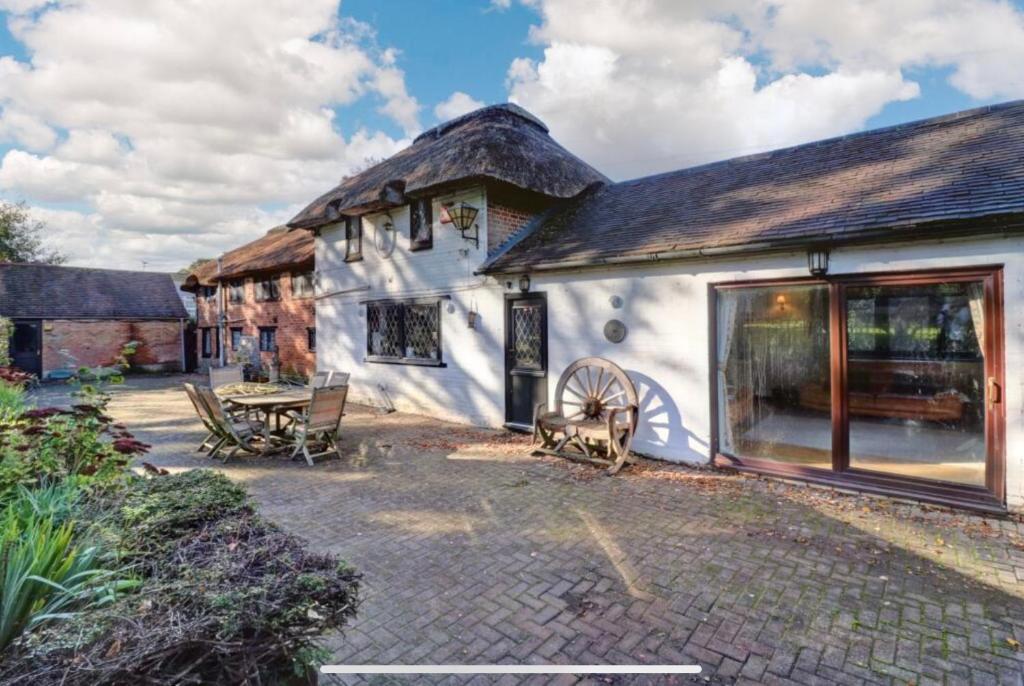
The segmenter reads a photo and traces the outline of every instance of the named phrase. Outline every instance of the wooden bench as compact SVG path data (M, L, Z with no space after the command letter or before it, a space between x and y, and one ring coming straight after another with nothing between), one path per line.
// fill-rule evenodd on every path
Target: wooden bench
M626 463L636 461L630 451L638 420L638 395L632 382L621 368L604 358L588 357L573 362L562 374L556 386L553 411L548 411L546 402L537 405L534 415L534 442L541 442L537 452L605 466L609 475L617 473Z

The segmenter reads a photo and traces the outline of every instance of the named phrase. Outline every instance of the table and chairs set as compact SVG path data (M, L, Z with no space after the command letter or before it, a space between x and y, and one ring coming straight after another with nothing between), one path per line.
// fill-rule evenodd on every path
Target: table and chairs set
M226 461L241 453L260 455L287 454L294 460L301 455L311 467L316 457L332 454L340 456L340 426L347 396L349 374L330 371L317 372L306 386L244 382L241 367L210 368L210 386L184 383L185 390L208 434L196 449L212 457L222 457Z

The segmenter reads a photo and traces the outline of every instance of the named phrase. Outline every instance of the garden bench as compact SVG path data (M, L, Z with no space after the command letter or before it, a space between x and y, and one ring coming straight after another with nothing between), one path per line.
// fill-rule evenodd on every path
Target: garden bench
M622 369L608 360L598 357L587 357L573 362L562 374L556 386L553 411L548 411L546 403L537 404L534 415L534 442L540 442L541 446L536 452L605 466L609 475L615 474L627 463L636 462L630 451L638 420L638 396L634 385Z

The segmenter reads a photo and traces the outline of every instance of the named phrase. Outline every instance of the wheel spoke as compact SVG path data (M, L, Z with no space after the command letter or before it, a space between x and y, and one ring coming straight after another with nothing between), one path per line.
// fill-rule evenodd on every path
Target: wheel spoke
M570 383L566 382L564 389L577 397L581 399L586 400L588 395L579 392L575 389L571 387Z
M612 395L602 399L602 403L605 405L608 405L610 401L618 397L625 395L626 393L625 389L624 389ZM625 404L622 405L624 408Z

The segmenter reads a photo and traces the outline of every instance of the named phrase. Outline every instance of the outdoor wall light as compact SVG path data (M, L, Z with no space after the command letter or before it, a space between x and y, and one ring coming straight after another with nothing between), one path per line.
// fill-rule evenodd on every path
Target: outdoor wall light
M531 282L530 278L528 274L524 274L519 277L518 283L520 291L523 293L527 293L530 289Z
M475 223L479 210L475 207L464 202L458 204L446 205L444 209L453 227L460 231L464 240L474 243L479 249L479 226ZM472 234L467 236L467 232L472 230Z
M785 294L780 294L776 296L776 303L780 312L784 312L786 308L787 300Z
M807 254L808 262L808 268L811 275L818 276L822 276L828 273L829 265L829 250L824 248L815 249L809 250Z

